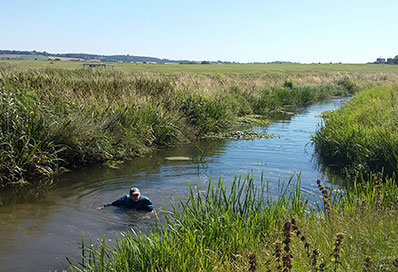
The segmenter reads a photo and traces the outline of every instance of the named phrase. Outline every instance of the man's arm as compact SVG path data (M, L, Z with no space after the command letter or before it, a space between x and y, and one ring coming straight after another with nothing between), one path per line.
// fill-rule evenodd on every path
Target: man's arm
M126 198L126 196L123 196L123 197L119 199L114 201L111 203L105 204L101 206L98 206L97 209L100 210L106 207L111 206L122 206Z
M97 208L95 209L100 210L106 207L111 206L113 205L113 201L112 203L105 204L97 207Z

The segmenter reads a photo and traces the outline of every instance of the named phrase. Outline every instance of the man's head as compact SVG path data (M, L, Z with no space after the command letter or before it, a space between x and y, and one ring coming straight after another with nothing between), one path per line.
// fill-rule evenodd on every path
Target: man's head
M136 187L132 187L129 192L129 196L132 201L137 202L140 200L141 196L139 189Z

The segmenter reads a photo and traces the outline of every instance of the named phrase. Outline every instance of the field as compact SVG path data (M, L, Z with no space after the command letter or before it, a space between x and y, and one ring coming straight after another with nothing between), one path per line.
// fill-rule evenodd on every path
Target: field
M398 65L368 64L269 64L265 65L257 64L223 65L177 64L142 64L120 63L107 63L113 64L115 71L123 71L135 73L155 73L167 75L182 73L190 73L203 75L212 74L258 75L257 76L266 74L277 75L310 74L320 75L326 73L374 73L381 74L398 73ZM74 69L82 68L83 63L90 63L88 62L60 61L26 60L0 60L0 65L7 65L34 68L51 68Z

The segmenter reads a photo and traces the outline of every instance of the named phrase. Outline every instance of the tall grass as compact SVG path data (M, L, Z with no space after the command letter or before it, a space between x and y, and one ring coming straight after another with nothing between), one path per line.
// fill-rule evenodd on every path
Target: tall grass
M36 179L51 176L62 168L72 168L87 164L119 161L143 154L152 149L171 145L195 137L201 137L228 129L237 117L249 114L262 114L266 117L270 113L289 107L302 106L334 95L347 95L356 91L356 86L347 79L341 79L329 84L309 85L295 83L290 86L271 87L264 82L251 85L247 77L225 76L190 76L186 74L168 76L152 74L131 74L124 72L106 71L47 69L27 69L18 71L0 66L0 132L0 186L13 183L23 184ZM342 84L340 80L346 80L348 84Z
M334 112L324 114L324 123L313 138L317 152L322 162L334 169L342 172L354 178L357 175L367 175L371 172L384 171L384 173L391 176L398 168L398 156L397 127L398 123L397 104L397 87L374 87L358 94L342 108Z
M260 188L256 187L252 177L247 176L243 179L235 177L229 189L220 179L217 184L210 181L207 188L204 192L198 188L194 189L188 184L190 193L187 201L180 201L180 208L173 204L174 209L170 214L166 212L166 218L164 224L159 224L146 233L135 233L127 232L123 238L118 240L116 250L107 250L108 258L104 260L99 258L99 253L105 248L86 248L84 263L96 264L89 266L80 266L72 265L72 270L95 271L102 271L97 267L104 266L112 267L114 271L190 271L208 270L214 268L234 269L233 264L242 250L248 248L257 243L265 243L267 238L271 237L271 231L282 224L283 219L289 216L303 216L306 203L306 199L299 191L301 181L297 180L297 189L289 189L293 182L293 178L286 184L282 183L280 198L276 199L271 197L267 190L266 182L261 182Z
M393 271L398 265L394 263L398 255L398 249L394 245L398 240L396 233L397 222L392 216L396 215L398 188L396 182L392 179L381 180L381 175L375 180L363 181L347 194L331 197L331 207L320 212L308 204L308 195L301 193L299 177L281 185L279 197L270 197L266 181L256 183L247 175L244 179L236 178L228 188L220 179L217 183L209 182L207 189L194 188L188 183L190 193L187 200L173 205L174 209L170 212L165 211L166 219L147 232L127 232L122 238L118 239L115 247L107 247L104 242L100 245L82 247L82 260L79 265L76 261L70 261L72 271L205 271L213 270L222 271L282 271L361 271L366 268L365 258L371 258L373 267L385 267L386 271Z

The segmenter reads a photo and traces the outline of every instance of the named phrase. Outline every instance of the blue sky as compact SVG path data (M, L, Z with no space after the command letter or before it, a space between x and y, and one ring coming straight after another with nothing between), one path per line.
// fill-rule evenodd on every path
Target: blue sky
M237 1L231 0L171 1L128 1L118 0L110 1L72 0L40 1L16 0L10 1L0 0L1 13L0 20L0 49L34 50L58 53L76 52L106 54L125 54L174 59L205 60L219 60L245 62L282 60L306 63L323 62L362 63L375 60L378 56L393 57L398 54L398 0L392 0L323 0Z

